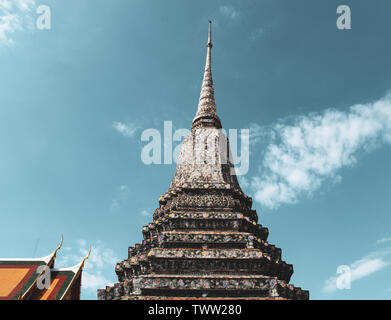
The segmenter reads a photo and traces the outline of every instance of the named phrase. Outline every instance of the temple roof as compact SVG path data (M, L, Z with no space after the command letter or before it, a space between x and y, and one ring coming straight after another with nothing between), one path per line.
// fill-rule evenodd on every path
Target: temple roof
M79 299L80 295L81 275L84 263L88 256L84 258L82 262L75 266L70 268L54 269L54 264L58 250L61 248L63 239L60 244L50 255L40 258L0 258L0 300L62 300L68 295L72 295L74 299ZM46 268L50 268L50 288L39 289L37 283L40 279L45 278L45 273L48 269ZM78 291L78 297L73 294Z

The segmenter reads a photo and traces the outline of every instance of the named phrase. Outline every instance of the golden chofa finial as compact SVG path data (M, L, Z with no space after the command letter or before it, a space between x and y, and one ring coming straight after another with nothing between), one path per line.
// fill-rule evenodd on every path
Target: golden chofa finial
M207 45L208 47L212 47L213 45L212 46L211 33L211 26L212 22L213 21L209 20L209 30L208 41Z
M87 255L83 260L81 264L81 268L83 268L86 260L89 258L92 248L91 244L89 250L89 251Z
M59 245L55 250L53 256L55 257L57 253L58 250L62 247L63 241L63 235L61 235L61 240Z

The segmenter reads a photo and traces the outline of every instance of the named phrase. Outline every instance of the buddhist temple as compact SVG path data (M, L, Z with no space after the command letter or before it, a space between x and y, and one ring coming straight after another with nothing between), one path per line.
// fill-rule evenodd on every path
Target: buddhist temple
M258 223L258 216L256 211L252 209L252 198L244 194L238 182L231 156L229 142L222 130L221 121L216 111L212 73L212 57L211 22L209 22L206 62L198 108L192 124L192 131L183 141L174 177L167 192L159 198L159 207L154 211L153 221L142 229L143 241L128 249L128 257L116 265L115 270L119 282L98 291L98 300L177 299L276 299L309 300L309 292L289 283L294 267L281 259L281 250L267 241L269 230Z
M81 280L84 264L89 255L83 259L80 263L72 267L55 269L54 266L57 253L62 244L62 239L60 244L50 255L41 258L11 259L0 259L0 300L79 300L81 291Z

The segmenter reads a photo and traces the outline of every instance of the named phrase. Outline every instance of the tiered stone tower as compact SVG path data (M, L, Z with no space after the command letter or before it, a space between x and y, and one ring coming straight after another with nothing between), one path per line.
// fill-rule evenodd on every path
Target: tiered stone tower
M205 71L197 113L193 121L191 133L184 139L175 175L169 189L159 200L159 208L155 210L152 223L143 227L144 242L129 248L128 258L117 264L115 269L119 280L114 286L98 290L98 300L123 299L173 299L177 298L206 299L213 298L264 299L309 299L309 292L288 284L293 272L293 266L281 260L281 250L267 242L268 229L259 224L256 211L251 209L253 200L243 193L237 180L230 155L229 143L221 130L221 123L216 111L211 66L211 23L209 23L209 33Z

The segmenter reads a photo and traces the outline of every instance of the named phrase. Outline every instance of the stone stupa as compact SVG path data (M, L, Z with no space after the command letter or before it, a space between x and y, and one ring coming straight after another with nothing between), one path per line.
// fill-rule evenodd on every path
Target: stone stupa
M115 269L119 282L110 287L98 290L98 300L140 299L309 299L309 292L288 284L293 273L293 266L281 260L281 250L267 242L269 230L258 223L258 215L252 208L252 198L243 193L237 179L231 157L228 140L222 132L221 122L217 114L211 68L211 23L209 23L206 63L198 109L192 124L192 131L183 141L175 175L168 190L159 200L159 208L153 213L153 221L142 229L144 239L141 243L129 248L127 258L116 265Z

